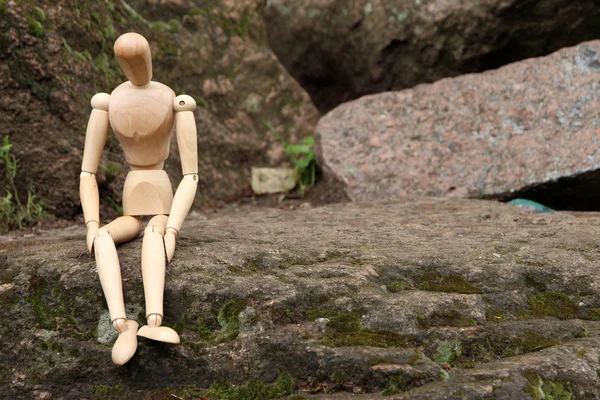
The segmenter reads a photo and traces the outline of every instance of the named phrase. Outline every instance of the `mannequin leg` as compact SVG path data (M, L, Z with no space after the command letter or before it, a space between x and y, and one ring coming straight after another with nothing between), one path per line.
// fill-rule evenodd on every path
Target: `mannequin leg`
M142 251L142 273L146 305L146 314L148 325L144 326L138 331L138 335L151 339L171 343L180 343L179 335L171 328L161 326L163 315L163 299L165 276L166 263L164 242L163 239L168 218L166 215L159 215L152 218L149 222L144 232Z
M118 365L126 363L133 355L137 347L137 340L136 335L138 324L134 321L128 321L126 317L122 286L120 265L115 245L135 239L141 231L142 225L140 218L129 216L124 216L116 219L99 230L94 242L94 251L100 280L107 303L113 328L119 332L119 337L113 346L112 355L113 362Z

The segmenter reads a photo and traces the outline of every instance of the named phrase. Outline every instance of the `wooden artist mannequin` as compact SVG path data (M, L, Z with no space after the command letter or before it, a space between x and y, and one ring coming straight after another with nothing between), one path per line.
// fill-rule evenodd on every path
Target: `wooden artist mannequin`
M114 46L114 51L121 67L129 80L119 86L110 94L98 93L91 99L92 111L87 128L80 181L80 195L87 231L87 246L90 253L95 255L99 276L108 306L112 325L119 335L112 349L112 361L118 365L123 365L133 356L137 348L137 336L170 343L179 343L179 336L173 329L161 326L163 315L163 297L166 263L170 261L174 253L176 238L194 200L198 181L196 125L193 112L197 104L190 96L182 95L178 96L168 87L152 80L151 54L149 45L144 37L136 33L126 33L118 38ZM99 228L99 194L95 176L107 136L109 122L131 168L126 179L123 192L123 215L103 227ZM142 231L141 216L152 215L144 232L142 247L142 273L146 306L147 324L138 330L138 323L126 317L120 267L115 245L135 239ZM171 136L175 128L184 176L174 196L169 179L162 166L168 156Z

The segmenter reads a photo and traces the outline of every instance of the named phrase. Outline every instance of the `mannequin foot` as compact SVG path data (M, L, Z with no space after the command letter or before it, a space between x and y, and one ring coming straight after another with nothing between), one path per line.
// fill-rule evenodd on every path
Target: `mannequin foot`
M137 333L139 325L136 321L130 320L125 320L121 319L113 322L113 324L119 332L119 336L113 346L112 351L112 360L115 365L121 366L128 362L134 355L137 349Z
M180 343L180 339L176 331L171 328L167 327L159 326L162 322L162 316L158 314L150 314L148 317L148 325L141 327L137 333L138 337L139 336L145 337L149 339L169 343L178 344Z
M160 326L156 327L150 327L149 324L141 327L137 333L137 335L153 340L169 343L178 344L180 343L180 339L176 331L171 328L167 327Z

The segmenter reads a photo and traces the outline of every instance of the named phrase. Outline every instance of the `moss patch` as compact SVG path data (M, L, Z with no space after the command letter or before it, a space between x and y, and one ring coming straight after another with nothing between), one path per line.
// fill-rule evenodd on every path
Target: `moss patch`
M44 30L42 24L38 21L32 18L28 19L28 32L33 36L40 38L44 36Z
M528 297L528 306L531 313L535 316L541 317L550 316L563 320L576 318L579 308L573 299L564 293L552 292L540 292Z
M560 340L553 339L532 331L526 331L525 338L522 339L521 345L523 352L530 352L542 350L542 349L560 344Z
M423 274L417 279L419 283L415 286L419 289L422 290L438 292L443 292L467 294L481 294L484 292L479 288L470 283L461 276L456 274L447 275L445 276L436 271L432 271Z
M574 398L569 383L563 386L563 383L559 382L544 381L541 377L534 372L530 371L524 371L523 376L529 381L529 386L523 390L535 400L573 400Z
M374 330L366 328L361 324L359 315L354 314L341 314L332 317L327 325L326 333L323 342L324 345L332 347L353 346L395 347L408 347L408 341L406 337L395 332L384 330Z
M267 385L257 380L250 380L242 386L237 387L223 382L215 382L204 395L207 398L213 400L251 400L276 399L288 396L293 393L295 386L295 380L280 369L279 372L279 377L274 383Z
M121 399L124 392L124 388L122 384L119 384L114 386L100 385L95 386L93 389L94 398L97 399L110 400L114 400Z
M418 322L425 328L441 326L467 327L476 326L477 322L473 319L463 315L457 310L447 310L449 311L435 312L428 316L421 315L417 315Z
M245 302L238 300L234 300L227 303L223 308L219 314L218 319L219 324L222 328L217 334L216 340L219 342L226 340L234 339L238 336L240 327L239 315L246 307Z
M452 364L454 360L462 355L462 345L460 341L442 341L438 343L436 351L433 355L432 360L439 364Z
M401 292L402 291L412 289L412 287L409 283L402 281L396 281L392 282L386 286L388 291L388 292L393 293Z
M330 309L309 309L307 312L307 317L310 321L314 321L319 318L331 318L340 315L338 311Z
M387 387L381 392L382 396L390 396L394 395L399 394L405 391L407 387L407 383L404 377L398 376L394 376L389 379Z
M200 317L196 320L190 319L187 315L183 315L181 321L175 324L174 329L180 332L184 330L188 330L197 334L199 339L196 343L192 343L192 346L201 346L212 345L235 339L239 335L240 327L239 315L246 307L246 303L241 300L232 300L224 305L220 311L217 320L221 328L217 330L210 327L205 317Z
M600 308L588 307L582 307L570 296L564 293L556 292L544 291L533 294L528 297L528 311L522 316L527 317L533 316L538 317L554 317L563 320L576 318L595 321L600 320Z
M74 300L57 288L50 290L46 281L37 276L33 276L30 280L31 290L26 299L30 305L35 316L37 326L44 329L57 330L59 320L65 321L70 325L78 330L76 320L74 316L78 312L75 306Z
M560 344L559 340L531 331L526 331L513 335L491 335L482 340L475 342L468 341L463 343L456 341L449 341L433 342L429 347L428 354L432 354L431 359L441 364L447 363L462 368L473 368L476 363L485 363L502 358L515 356L544 349L553 346Z

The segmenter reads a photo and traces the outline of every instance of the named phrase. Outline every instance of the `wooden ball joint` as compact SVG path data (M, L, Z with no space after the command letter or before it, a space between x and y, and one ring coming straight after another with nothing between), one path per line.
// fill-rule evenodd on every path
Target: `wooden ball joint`
M112 350L112 360L117 365L123 365L133 357L138 345L137 336L169 343L180 343L179 336L173 329L161 326L163 317L163 297L166 265L173 257L177 236L194 200L198 181L197 137L194 113L196 103L192 97L185 95L178 96L166 85L153 81L150 46L144 37L136 33L126 33L117 39L114 46L115 57L129 80L120 85L111 93L97 93L91 100L92 110L87 127L80 179L80 195L87 232L87 249L95 256L100 280L107 303L113 327L119 334ZM100 228L99 205L99 194L95 176L107 137L109 124L120 144L130 168L123 189L123 216ZM144 228L141 264L145 298L147 324L140 328L136 321L127 319L124 302L120 266L115 245L137 238ZM169 154L169 146L174 131L180 153L183 177L174 195L169 179L162 167ZM152 216L145 229L140 216Z

